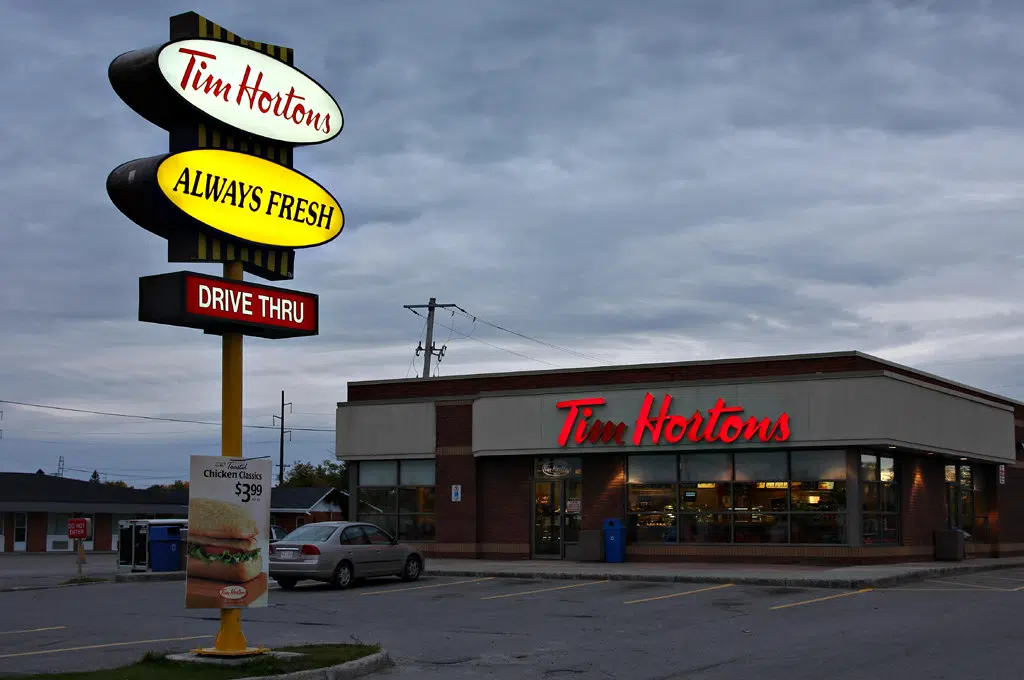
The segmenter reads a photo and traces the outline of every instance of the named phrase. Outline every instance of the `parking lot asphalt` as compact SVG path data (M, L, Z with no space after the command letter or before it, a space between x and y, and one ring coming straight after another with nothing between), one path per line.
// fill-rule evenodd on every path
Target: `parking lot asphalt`
M396 659L398 666L373 678L629 678L633 680L776 678L900 679L983 678L995 680L1020 678L1018 612L1024 601L1024 568L933 579L896 587L840 591L821 589L714 584L655 583L602 580L559 581L501 578L424 578L417 582L370 581L343 592L313 584L290 591L272 589L269 608L245 612L244 628L250 643L277 646L309 642L351 641L380 642ZM0 675L111 667L135 661L146 651L180 651L212 643L219 614L214 610L184 610L183 582L100 584L61 589L0 593Z

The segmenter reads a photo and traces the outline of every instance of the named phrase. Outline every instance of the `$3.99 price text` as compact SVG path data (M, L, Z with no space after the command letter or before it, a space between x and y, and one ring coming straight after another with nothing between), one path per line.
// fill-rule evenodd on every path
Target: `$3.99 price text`
M262 496L263 488L261 484L251 484L238 482L235 486L235 495L238 496L243 503L248 502L254 498Z

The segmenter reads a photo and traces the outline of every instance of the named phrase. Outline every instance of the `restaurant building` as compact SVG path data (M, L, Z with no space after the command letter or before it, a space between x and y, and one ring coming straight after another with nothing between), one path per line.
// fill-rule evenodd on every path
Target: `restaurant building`
M968 555L1001 556L1024 554L1024 470L1020 466L1024 404L856 351L741 359L348 383L348 400L337 407L337 457L351 465L348 516L377 523L430 555L468 558L603 560L602 522L617 518L627 527L627 560L759 561L825 563L861 563L934 559L937 533L959 528L969 533Z
M184 490L165 491L128 488L44 474L40 473L0 473L0 552L72 552L75 544L67 535L68 520L72 518L90 518L92 526L92 535L84 541L84 550L91 552L117 551L119 539L118 525L121 520L138 519L183 518L187 516L188 492Z

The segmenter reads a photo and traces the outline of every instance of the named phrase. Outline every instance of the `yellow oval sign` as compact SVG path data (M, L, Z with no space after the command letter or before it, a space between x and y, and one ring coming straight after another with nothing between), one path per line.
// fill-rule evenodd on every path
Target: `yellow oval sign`
M216 149L199 149L171 155L162 161L157 171L157 182L163 194L182 212L213 229L250 243L283 248L303 248L323 245L338 236L343 229L344 217L341 207L329 192L309 177L265 159L236 152Z

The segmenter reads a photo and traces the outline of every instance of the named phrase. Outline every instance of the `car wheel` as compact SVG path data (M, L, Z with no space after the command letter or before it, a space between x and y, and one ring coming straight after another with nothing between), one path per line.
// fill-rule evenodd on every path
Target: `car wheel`
M336 567L330 584L336 588L343 589L350 587L354 581L352 566L348 561L343 561Z
M403 581L416 581L420 576L422 567L421 562L417 556L410 556L405 563L402 573L400 575Z
M285 590L290 590L294 589L297 583L297 579L289 578L275 578L275 580L280 587Z

